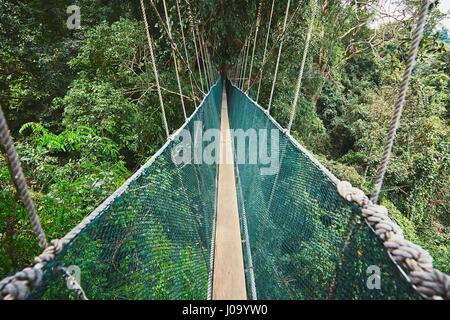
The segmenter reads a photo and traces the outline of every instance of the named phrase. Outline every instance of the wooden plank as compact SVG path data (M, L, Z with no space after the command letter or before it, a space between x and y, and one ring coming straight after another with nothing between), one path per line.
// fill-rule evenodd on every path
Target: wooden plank
M237 198L235 179L234 165L231 136L229 129L228 109L226 92L224 83L222 96L221 117L220 161L218 171L218 191L214 262L213 287L213 300L247 300L242 245L240 231L240 225Z

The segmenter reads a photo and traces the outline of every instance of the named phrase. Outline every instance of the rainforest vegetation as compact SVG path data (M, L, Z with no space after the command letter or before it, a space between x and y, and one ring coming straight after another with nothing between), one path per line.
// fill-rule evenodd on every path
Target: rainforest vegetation
M92 211L164 144L165 135L139 1L104 0L38 0L16 1L0 0L0 105L5 113L39 214L48 239L61 238ZM403 0L408 15L376 26L370 23L376 14L372 2L320 0L296 118L292 130L293 135L339 178L347 180L370 195L386 136L410 43L410 36L419 0ZM450 114L450 47L447 31L438 25L444 15L437 9L438 1L432 7L409 90L406 105L380 200L404 231L407 238L429 250L438 269L450 273L450 163L448 121ZM255 21L259 0L204 0L190 3L216 70L232 68ZM40 251L24 208L10 178L3 151L0 156L0 278L30 264ZM286 127L311 12L308 0L292 0L291 5L291 22L286 33L271 115ZM164 26L150 3L146 1L150 32L153 38L163 97L170 131L177 129L184 121L169 43ZM180 75L188 116L203 97L185 0L180 0L180 10L187 48L191 58L187 63L195 76L192 87L187 64L180 64ZM277 35L281 34L286 2L276 0L269 43L269 58L263 69L259 102L263 107L268 104L278 48ZM260 31L256 45L253 76L256 84L248 93L256 98L257 74L263 63L264 39L267 32L271 1L262 1ZM181 30L175 0L167 0L174 41L183 49ZM81 28L72 30L67 27L67 7L72 4L80 6ZM155 8L163 15L162 0L154 0Z

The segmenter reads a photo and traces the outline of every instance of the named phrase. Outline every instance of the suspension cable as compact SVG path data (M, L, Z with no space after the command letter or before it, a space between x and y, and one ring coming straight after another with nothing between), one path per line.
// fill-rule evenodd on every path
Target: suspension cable
M195 49L197 63L198 71L199 71L201 87L204 95L205 90L203 80L202 70L200 62L199 51L197 44L196 34L195 29L195 25L191 8L190 4L188 0L186 0L186 4L188 5L188 15L191 32L193 36L193 40Z
M140 0L141 9L147 37L148 45L149 46L152 65L152 67L155 79L158 95L159 100L162 113L163 122L167 138L169 138L170 134L167 122L162 95L160 86L159 77L154 54L153 47L152 39L150 33L146 15L144 1Z
M269 54L263 61L257 72L255 78L254 76L254 81L258 79L262 80L261 79L262 73L262 69L265 67L269 60L268 58L272 55L272 51L273 51L277 44L284 40L287 34L287 32L294 21L302 6L302 2L305 0L301 0L303 1L299 2L296 8L289 19L285 30L280 30L282 31L278 34L274 43L276 43L268 50ZM254 82L252 82L251 87L253 86Z
M181 14L179 0L176 0L177 13L178 15L181 33L184 50L185 56L187 62L187 66L189 70L189 79L191 87L192 92L192 96L194 103L195 105L196 103L196 98L192 77L192 73L190 69L190 62L189 64L190 58L189 53L187 49L186 41L184 31Z
M207 88L206 92L207 91L208 91L210 86L210 82L208 73L207 66L205 60L205 56L203 42L202 36L200 32L200 29L197 23L196 28L197 34L199 43L200 55L202 62Z
M180 77L179 78L178 63L175 48L175 44L171 42L171 46L172 56L175 68L175 71L178 87L184 118L186 121L187 117L186 110L183 97L183 93L182 91ZM172 35L171 24L167 8L166 1L167 0L163 0L163 5L166 21L169 39L173 39Z
M244 42L241 49L236 63L234 69L234 73L233 77L236 83L237 84L239 80L240 74L240 67L242 62L242 58L245 44ZM237 83L236 81L237 79Z
M272 0L272 4L271 9L270 16L269 20L267 33L265 43L263 55L263 62L265 61L267 52L268 43L270 34L271 26L272 19L273 15L275 0ZM264 65L261 68L261 74L259 78L259 82L257 91L256 102L258 102L261 86L262 80L262 76Z
M156 16L159 21L161 26L166 34L169 40L170 44L173 48L179 60L180 61L186 66L188 71L191 73L194 84L199 91L203 91L199 88L197 84L196 79L193 74L191 69L189 67L189 62L184 60L183 54L179 51L177 46L175 42L169 33L165 20L162 18L153 0L151 0L150 3L154 11Z
M399 126L401 115L405 105L406 95L415 63L420 44L423 34L424 26L426 22L428 11L431 1L429 0L422 0L421 6L413 34L410 48L399 92L396 101L394 109L394 113L392 117L388 134L381 161L377 171L376 179L373 193L371 199L373 203L377 203L383 183L384 178L391 154L396 132Z
M242 75L244 62L245 56L245 54L247 46L248 37L247 37L244 42L242 49L242 53L241 58L239 62L239 69L237 83L238 87L241 87Z
M48 246L47 240L34 204L27 185L26 179L23 172L20 160L18 156L7 124L5 116L0 105L0 137L2 145L4 146L7 158L10 175L16 190L21 197L27 211L34 232L38 239L39 246L44 249Z
M312 3L311 18L308 29L307 36L305 42L302 60L299 73L297 82L294 95L294 99L292 103L289 124L287 129L289 133L290 132L295 117L297 105L301 87L304 70L305 65L309 47L313 29L316 12L317 4L317 0L313 0Z
M209 65L211 75L212 85L215 83L215 75L213 67L210 53L208 47L206 47L207 57L207 61Z
M245 56L243 69L242 82L241 90L244 90L245 82L246 78L247 66L248 58L250 50L251 42L251 37L253 33L253 29L251 29L250 34L249 33L247 44Z
M202 33L202 40L204 48L205 53L205 57L206 61L205 61L207 68L210 82L210 86L212 86L214 83L214 78L212 70L212 66L209 53L209 50L206 44L204 37Z
M244 42L242 50L242 55L239 64L239 69L238 80L237 84L239 88L241 84L241 83L243 67L245 56L245 55L247 44L248 39L246 38Z
M249 75L248 79L247 92L250 88L251 78L253 66L254 59L256 46L258 34L259 29L260 25L261 12L262 2L260 1L259 3L258 10L256 18L256 26L254 39L253 44L252 54L251 58Z
M269 101L268 107L267 109L269 113L271 111L270 110L273 98L278 71L281 55L283 43L284 38L282 38L279 47L277 59L272 86ZM291 0L288 0L284 19L283 27L282 31L285 32L289 13L290 3Z

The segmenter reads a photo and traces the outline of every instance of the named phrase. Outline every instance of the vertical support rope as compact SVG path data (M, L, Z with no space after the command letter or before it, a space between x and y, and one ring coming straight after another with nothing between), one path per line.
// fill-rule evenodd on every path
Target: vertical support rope
M41 248L45 249L48 245L45 234L43 229L33 201L30 194L22 168L21 163L12 140L5 116L0 105L0 136L1 142L4 147L8 161L8 168L13 182L17 191L20 195L27 211L34 232L38 239L38 243Z
M196 57L198 70L199 71L201 87L204 95L205 90L203 80L201 64L200 65L199 49L197 45L197 42L195 29L195 25L191 8L190 4L188 0L186 0L186 2L188 6L188 15L190 26L191 32L193 36L193 40L194 44Z
M203 69L204 73L207 91L209 91L208 90L210 86L210 81L209 79L207 67L205 61L205 57L203 43L201 34L198 25L195 25L196 29L199 43L199 47L200 55L202 62Z
M215 74L211 58L211 55L208 48L207 49L208 62L209 64L211 73L212 85L215 83L216 79L216 74Z
M159 77L154 54L152 40L150 33L148 24L145 10L145 6L143 0L140 0L141 9L147 37L148 44L150 52L151 59L153 71L155 79L157 90L159 100L162 113L163 122L166 134L166 137L169 138L170 134L167 122L164 106L159 79Z
M250 50L251 42L251 36L253 32L253 30L251 30L248 38L247 45L244 62L244 66L242 78L242 83L241 90L244 91L245 83L245 78L247 70L247 66L248 58Z
M244 49L245 45L245 42L241 49L235 68L234 79L235 77L235 83L238 84L239 80L241 67L243 56Z
M183 45L185 56L185 57L189 71L189 79L191 87L192 92L192 96L194 104L195 105L197 105L196 101L196 97L192 78L192 73L190 69L190 57L189 53L187 49L186 40L183 27L182 18L180 8L179 0L176 0L177 13L178 15Z
M238 61L237 71L236 74L237 81L236 83L238 87L242 70L244 56L245 54L246 43L247 39L245 39L244 43L243 43Z
M259 3L257 15L256 20L256 26L252 52L250 67L248 81L247 88L247 92L250 88L251 78L255 53L256 46L258 33L260 25L261 12L262 2L260 1Z
M248 41L248 37L247 37L244 43L244 49L242 58L240 66L240 69L238 83L238 87L240 88L242 87L243 75L244 69L245 57L247 50Z
M265 43L263 55L263 64L266 59L267 50L270 33L271 28L271 24L273 15L275 0L272 0L272 4L271 9L270 16L269 20L267 33ZM261 87L263 70L264 70L264 64L261 68L261 73L259 78L259 82L257 91L256 102L258 102Z
M282 37L280 43L275 70L274 75L269 101L268 107L267 109L269 113L272 104L273 96L275 88L280 60L281 56L282 48L284 40L284 37ZM283 35L286 29L289 12L290 5L290 1L292 0L288 0L285 14L283 27L282 31Z
M317 0L313 0L312 3L311 19L309 25L307 35L305 42L302 60L301 64L298 78L295 90L294 99L292 103L291 110L290 118L287 130L290 132L295 118L296 110L297 105L301 87L304 70L305 65L311 39L314 23L316 12L317 4Z
M210 83L211 81L210 85L211 87L214 83L214 74L212 68L212 66L210 58L209 50L203 37L202 38L204 46L205 53L206 59L206 64L208 68Z
M381 161L377 171L375 186L371 199L373 203L377 203L382 186L388 163L390 158L395 137L400 121L401 115L405 104L407 89L408 91L409 84L419 48L420 42L422 38L428 12L431 1L429 0L422 0L421 6L415 29L413 33L411 45L403 76L403 78L394 108L394 113L392 117L388 134Z
M239 70L237 78L237 86L240 87L240 85L242 74L244 60L245 56L245 52L247 43L247 37L244 42L242 50L242 54L241 58L239 62Z
M185 121L187 118L186 110L183 97L183 93L182 91L180 77L179 78L178 61L176 56L176 52L175 43L171 40L173 39L172 35L171 24L167 8L166 1L167 0L163 0L163 5L165 16L167 27L168 34L171 44L171 48L173 60L175 68L175 72L177 81L178 89L180 97L182 108Z

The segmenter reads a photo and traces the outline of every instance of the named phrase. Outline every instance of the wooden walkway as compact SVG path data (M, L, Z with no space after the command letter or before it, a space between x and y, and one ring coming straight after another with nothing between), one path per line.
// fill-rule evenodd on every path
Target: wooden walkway
M213 285L213 299L218 300L247 300L242 246L240 231L240 227L235 178L232 144L229 128L228 109L226 92L224 83L222 96L221 117L220 161L218 171L217 211L215 243Z

